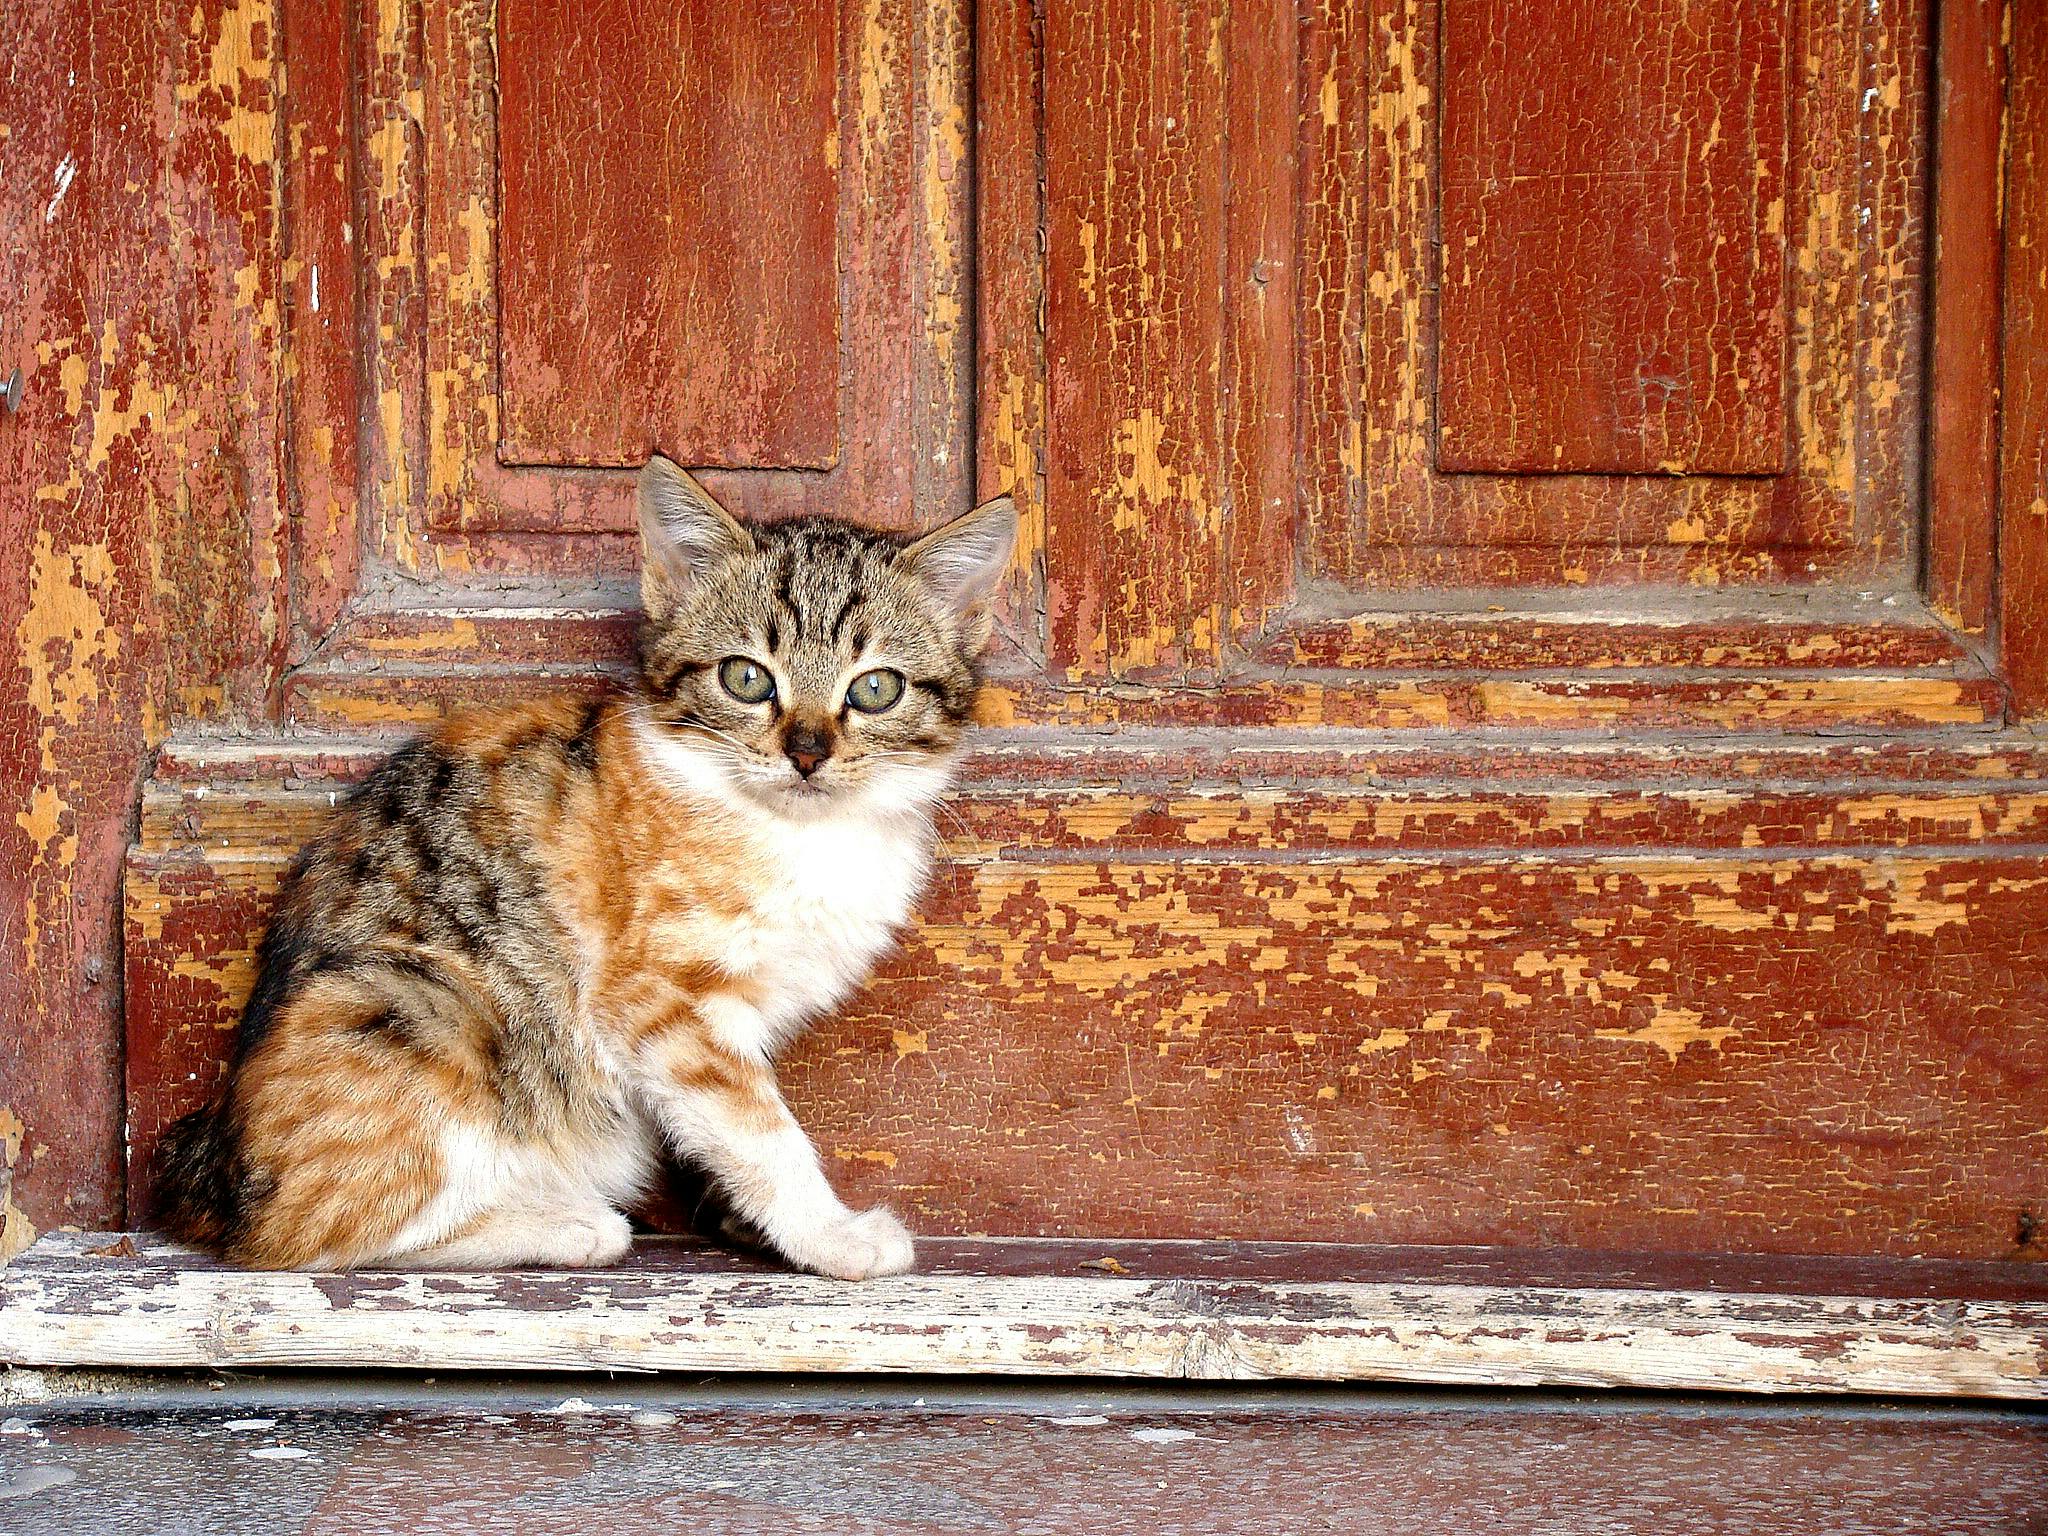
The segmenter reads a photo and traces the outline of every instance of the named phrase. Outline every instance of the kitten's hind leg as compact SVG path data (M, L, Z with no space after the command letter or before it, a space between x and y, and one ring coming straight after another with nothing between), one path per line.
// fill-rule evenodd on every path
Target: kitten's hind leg
M378 1260L375 1267L434 1269L487 1269L524 1266L598 1268L616 1262L631 1246L631 1230L627 1219L617 1211L601 1205L564 1208L522 1204L496 1207L473 1218L462 1230L437 1243Z

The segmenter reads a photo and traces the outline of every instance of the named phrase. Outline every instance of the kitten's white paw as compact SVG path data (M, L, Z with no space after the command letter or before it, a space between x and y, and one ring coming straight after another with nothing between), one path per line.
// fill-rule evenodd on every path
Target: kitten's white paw
M552 1236L554 1251L553 1262L570 1267L600 1267L610 1265L624 1256L631 1246L631 1228L628 1219L616 1210L601 1213L579 1214L563 1220Z
M825 1275L847 1280L858 1280L907 1272L914 1264L914 1245L911 1233L889 1209L878 1207L848 1217L806 1236L798 1251L790 1255L797 1263Z

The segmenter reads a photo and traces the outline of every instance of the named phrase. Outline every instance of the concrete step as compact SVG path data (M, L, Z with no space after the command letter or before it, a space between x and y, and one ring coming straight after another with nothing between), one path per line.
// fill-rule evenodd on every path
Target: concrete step
M1966 1536L2035 1530L2048 1495L2048 1420L2012 1410L1585 1397L1043 1384L552 1379L514 1386L442 1376L436 1383L232 1378L150 1387L117 1383L96 1396L0 1407L0 1530L141 1536L653 1536L692 1530L727 1536L982 1536L986 1533L1142 1532L1147 1536L1434 1536L1445 1531L1527 1536L1656 1531L1662 1536Z

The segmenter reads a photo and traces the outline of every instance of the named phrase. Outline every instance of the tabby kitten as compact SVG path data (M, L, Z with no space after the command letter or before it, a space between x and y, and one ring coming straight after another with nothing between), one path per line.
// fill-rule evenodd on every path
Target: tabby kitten
M887 1209L849 1210L779 1094L771 1060L796 1033L859 986L910 910L932 856L932 821L977 691L975 659L990 631L984 600L1010 555L1016 517L1005 497L912 542L821 517L750 529L730 517L685 471L657 456L639 478L645 619L636 682L607 696L463 711L377 768L295 863L260 951L260 969L219 1098L168 1131L160 1160L165 1223L182 1238L256 1267L599 1265L629 1246L626 1207L649 1185L665 1149L704 1166L744 1220L794 1265L848 1279L901 1272L913 1263L912 1236Z

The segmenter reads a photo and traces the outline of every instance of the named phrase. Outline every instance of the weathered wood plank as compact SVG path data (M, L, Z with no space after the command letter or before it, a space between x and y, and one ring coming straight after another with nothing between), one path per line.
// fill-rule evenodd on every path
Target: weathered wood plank
M1364 753L1320 759L1318 775L1281 782L1254 761L1234 774L1227 757L1168 770L1129 757L1055 751L975 757L943 823L943 847L955 858L1059 849L1069 852L1149 849L1204 854L1265 851L1638 850L1645 847L1819 849L2048 845L2048 762L2039 777L1992 780L1969 786L1876 778L1829 783L1645 782L1601 777L1612 765L1555 759L1549 780L1456 783L1456 761L1441 761L1453 781L1371 785L1380 764ZM236 782L223 776L185 785L160 779L145 791L135 859L286 857L314 835L370 755L358 754L339 777L323 776L344 765L315 763L313 777ZM1347 767L1361 783L1343 782Z
M1378 730L1486 727L1557 731L1684 730L1723 733L1772 729L1898 731L1994 726L2003 716L2005 696L2001 685L1974 662L1929 671L1876 672L1818 668L1776 673L1687 669L1497 674L1472 672L1310 673L1280 669L1216 685L1061 682L1013 672L988 678L976 717L983 726L1333 727ZM393 660L372 665L314 663L292 674L283 688L289 719L319 729L420 726L467 702L515 700L542 692L593 690L618 671L597 666L446 664Z
M133 1396L60 1400L8 1410L32 1438L13 1441L43 1531L127 1532L143 1510L174 1510L186 1529L284 1536L664 1535L681 1527L732 1536L956 1536L982 1531L1146 1533L1150 1536L1408 1536L1435 1531L1537 1536L1659 1532L1666 1536L2032 1536L2048 1491L2048 1422L2031 1405L1704 1400L1641 1394L1418 1392L1402 1388L1081 1381L605 1379L394 1380L387 1374L354 1388L235 1375Z
M288 245L281 273L285 292L285 428L290 437L286 489L291 506L290 662L300 662L321 644L354 593L361 559L360 489L363 401L359 368L359 278L354 224L361 187L352 140L355 87L352 7L295 8L281 38L285 84L281 214Z
M1329 405L1304 421L1310 476L1308 570L1359 587L1678 581L1707 586L1822 582L1843 574L1900 576L1910 564L1909 521L1919 477L1927 68L1931 13L1923 0L1855 6L1808 0L1787 16L1791 99L1797 103L1784 199L1761 210L1767 227L1781 221L1787 243L1786 474L1775 476L1438 474L1439 298L1456 278L1456 253L1435 244L1446 179L1459 171L1438 154L1446 7L1433 0L1332 0L1307 11L1309 214L1304 226L1307 399ZM1694 152L1715 142L1711 125L1701 126Z
M863 1000L802 1047L791 1075L800 1110L849 1186L906 1202L941 1229L1591 1243L1999 1256L2035 1253L2043 1190L2026 1096L2007 1089L2038 1069L2048 990L2030 935L2048 867L2041 859L2042 785L1893 781L1727 787L1522 783L1511 756L1493 759L1498 784L1173 783L1182 767L1154 765L1149 789L1129 753L1111 748L1092 786L1047 787L1045 764L1020 742L1007 777L991 762L962 798L956 841L906 945ZM248 949L288 847L238 830L267 817L265 792L218 810L193 787L166 791L130 873L131 1144L144 1157L163 1121L205 1091L248 980ZM1278 746L1242 761L1244 773L1287 771ZM306 787L291 820L310 827L327 792ZM1958 761L2000 776L2015 764L1989 751ZM1797 761L1763 747L1756 774Z
M1395 607L1323 597L1324 609L1293 613L1258 642L1252 659L1261 665L1343 670L1614 671L1670 668L1712 671L1848 670L1953 672L1982 670L1975 656L1956 634L1912 599L1894 594L1842 600L1820 594L1782 595L1774 602L1687 592L1643 593L1630 603L1599 593L1434 594L1426 607ZM630 657L640 610L623 586L594 588L569 603L558 586L513 590L451 588L430 606L361 608L332 634L322 654L325 662L368 668L387 663L622 664Z
M1533 670L1726 669L1731 670L1976 668L1975 659L1951 630L1935 621L1895 621L1878 611L1829 617L1770 617L1690 610L1686 604L1663 597L1629 608L1558 602L1546 611L1493 603L1478 611L1443 604L1428 612L1367 610L1287 625L1269 636L1258 654L1268 664L1343 670L1416 669Z
M1894 730L1983 723L2000 717L2004 698L1978 658L1910 601L1787 598L1756 611L1699 593L1682 602L1572 603L1561 594L1526 594L1513 606L1466 601L1451 609L1370 611L1306 620L1272 632L1236 682L1200 688L1048 682L1013 657L997 671L983 714L986 723L1263 725L1709 729L1861 727ZM305 724L344 729L421 723L465 698L508 697L549 685L591 686L599 669L625 667L638 614L610 587L577 604L491 601L490 594L413 609L367 609L353 616L316 661L286 684L287 709Z
M1887 737L1789 735L1617 738L1560 736L1508 745L1494 737L1424 737L1409 733L1158 730L1133 727L1112 734L1080 735L1036 728L977 731L964 770L969 780L1141 789L1223 783L1241 788L1308 787L1333 781L1355 787L1441 785L1481 780L1494 785L1660 786L1673 791L1710 786L1802 786L1851 793L1875 792L1888 782L1925 786L1960 781L1973 789L1998 790L2048 778L2048 738L2031 728ZM403 726L379 732L266 736L189 734L170 738L158 754L154 783L194 791L218 782L280 786L358 776L406 738Z
M270 0L186 4L51 2L0 7L0 160L0 379L21 370L21 410L0 416L0 860L0 1246L33 1224L117 1219L122 1209L120 1122L119 880L135 799L151 751L175 723L260 711L285 653L278 402L281 386L278 9Z
M1226 79L1224 137L1229 159L1223 191L1224 240L1220 300L1225 323L1219 407L1223 418L1220 536L1225 643L1242 644L1292 597L1296 562L1298 321L1296 304L1300 69L1297 0L1242 0L1228 9L1223 26L1230 58Z
M1815 671L1787 674L1693 671L1489 676L1476 672L1378 678L1353 673L1318 676L1291 671L1214 686L1083 683L996 676L983 689L976 716L983 725L1326 727L1369 729L1525 728L1547 730L1692 730L1725 733L1765 729L1902 731L1939 727L1994 725L2003 715L2005 694L1999 683L1972 666L1970 675ZM299 706L314 723L373 716L375 706L347 687L314 693L309 686ZM431 708L433 696L413 685L407 693L416 712Z
M1148 1252L1110 1244L926 1244L933 1272L847 1286L687 1250L598 1272L250 1274L193 1262L169 1245L108 1234L48 1237L0 1273L0 1360L21 1364L168 1367L395 1366L408 1369L857 1371L1370 1381L2039 1398L2048 1396L2048 1302L2036 1290L1998 1299L1741 1292L1288 1277L1285 1252L1267 1252L1268 1273L1147 1277ZM990 1249L1011 1249L1007 1262L986 1263Z
M1043 659L1042 620L1046 538L1045 471L1047 388L1044 323L1044 172L1039 104L1042 87L1042 17L1030 0L985 0L975 7L974 87L976 126L974 141L977 389L975 464L979 497L1011 493L1019 514L1019 535L999 621L1005 643L1017 652Z
M1047 365L1051 400L1047 465L1046 640L1050 661L1078 676L1209 673L1223 644L1223 465L1225 81L1227 17L1220 0L1188 5L1124 0L1104 6L1054 5L1044 18L1045 119Z

